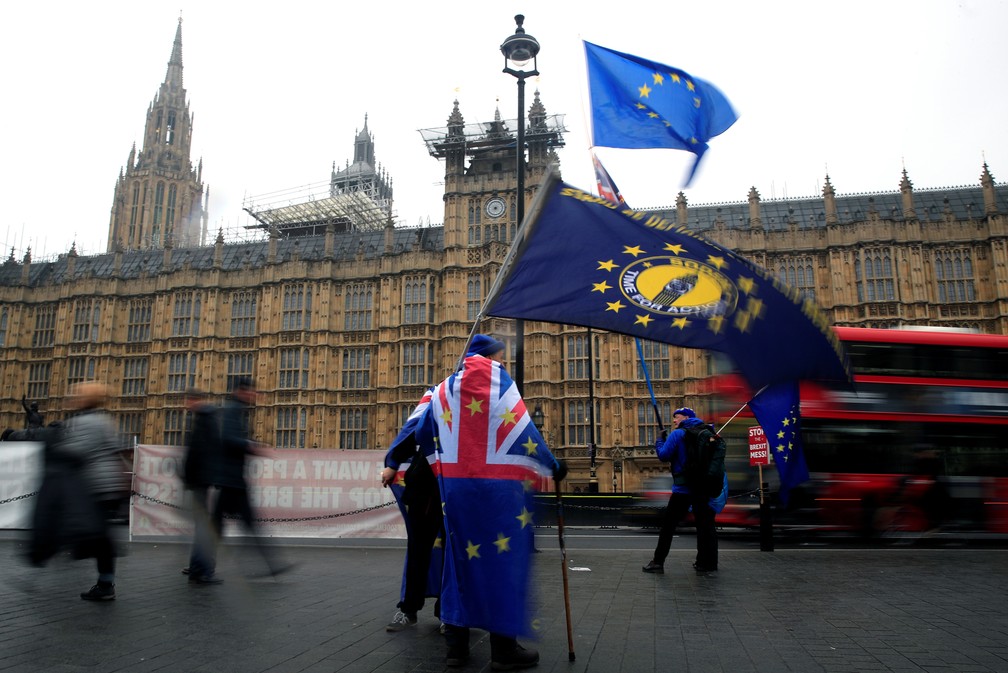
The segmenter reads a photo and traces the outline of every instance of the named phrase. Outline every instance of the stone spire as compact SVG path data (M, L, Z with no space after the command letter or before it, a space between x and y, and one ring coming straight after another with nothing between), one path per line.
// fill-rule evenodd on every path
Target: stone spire
M912 183L909 179L905 167L902 172L902 178L899 185L902 196L903 217L906 219L915 219L916 215L914 207Z
M166 84L173 84L178 87L183 87L182 39L181 34L182 18L179 17L178 24L174 40L171 56L168 63L165 81Z
M825 209L825 217L827 225L834 225L839 223L839 220L834 189L830 181L828 173L825 178L825 183L823 189L823 193Z
M675 201L677 217L676 215L677 225L682 226L686 226L688 222L688 217L687 200L684 192L680 191L677 195L676 202Z
M750 227L755 228L762 228L762 223L760 207L760 196L755 186L752 186L748 195Z
M987 163L983 162L983 171L981 175L981 180L984 202L984 211L985 215L993 215L998 213L995 190L994 189L995 182L993 177L989 171Z

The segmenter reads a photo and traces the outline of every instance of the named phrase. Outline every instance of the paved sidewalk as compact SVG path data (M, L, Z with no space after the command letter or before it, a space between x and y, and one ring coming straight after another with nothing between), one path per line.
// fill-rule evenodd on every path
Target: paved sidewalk
M759 552L758 547L721 550L721 572L698 576L692 569L691 538L676 541L664 575L645 575L639 570L650 554L622 547L616 536L607 549L571 548L583 542L568 539L569 577L576 661L569 662L559 556L555 532L537 535L536 579L540 634L540 671L569 673L755 671L939 671L951 673L1008 671L1008 550L887 548L858 550L824 547ZM398 597L404 542L356 541L324 546L291 546L282 551L299 566L276 580L248 578L264 569L252 548L229 544L222 552L219 569L224 585L190 587L179 571L188 558L185 544L133 543L118 565L117 601L97 604L81 601L77 594L94 583L93 562L58 559L44 570L31 569L18 561L20 542L1 541L3 591L0 595L0 671L227 673L427 672L444 670L445 644L428 605L417 627L398 634L385 633ZM489 670L489 643L485 632L474 630L472 661L462 671Z

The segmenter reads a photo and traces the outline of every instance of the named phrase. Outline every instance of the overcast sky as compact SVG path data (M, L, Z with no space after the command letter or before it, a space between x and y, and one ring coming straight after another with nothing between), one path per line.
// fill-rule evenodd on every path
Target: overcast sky
M753 185L765 199L819 195L827 170L838 193L896 190L904 166L917 189L978 183L984 159L999 183L1008 178L1008 80L1004 76L1008 3L1001 0L797 2L499 2L305 2L299 1L41 2L5 5L0 43L4 104L0 111L0 176L4 254L31 246L35 258L66 252L74 240L81 254L104 253L115 182L134 142L142 143L146 111L163 81L180 12L182 17L184 81L193 114L193 164L203 160L203 180L211 188L210 229L239 227L250 222L241 209L246 197L322 184L352 157L353 141L367 114L378 161L393 178L396 216L401 223L443 222L443 164L429 155L417 129L445 126L456 97L466 123L490 121L498 104L505 120L517 117L517 80L502 72L501 42L514 31L514 13L524 13L526 30L540 41L539 77L526 86L526 108L538 87L548 114L566 114L566 147L559 152L564 181L593 190L587 115L588 100L582 40L671 65L717 85L734 104L740 120L715 139L686 195L691 204L744 200ZM685 151L596 149L632 207L673 205L692 157Z

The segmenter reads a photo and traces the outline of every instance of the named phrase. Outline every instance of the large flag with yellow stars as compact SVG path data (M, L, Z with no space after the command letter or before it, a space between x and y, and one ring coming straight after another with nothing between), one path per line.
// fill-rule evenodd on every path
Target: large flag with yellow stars
M759 392L748 404L764 431L780 478L779 497L783 505L787 505L791 489L809 479L809 474L803 451L799 397L799 385L797 380L773 385Z
M701 157L708 147L707 140L726 131L738 118L726 96L713 85L676 68L584 41L590 95L593 141L595 145L618 148L666 148L687 150L695 154L696 160L686 183L692 178Z
M720 351L729 356L754 391L776 382L810 379L848 381L847 360L841 344L816 304L750 261L657 214L634 211L567 184L551 172L543 182L520 233L485 302L481 316L517 318L592 327L674 345Z
M557 462L531 420L515 383L499 363L479 355L465 358L462 369L438 385L415 433L422 446L433 447L436 459L433 465L441 487L446 532L440 618L445 623L482 629L507 635L529 635L531 628L527 599L533 538L533 492L539 474L551 474Z

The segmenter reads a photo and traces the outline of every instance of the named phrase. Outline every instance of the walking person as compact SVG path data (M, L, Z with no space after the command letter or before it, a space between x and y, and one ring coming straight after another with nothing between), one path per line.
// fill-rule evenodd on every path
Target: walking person
M34 518L34 531L29 560L36 566L43 565L62 548L69 547L76 559L95 558L98 576L95 584L79 597L90 602L115 600L115 559L117 552L109 522L116 517L127 495L125 467L121 454L122 448L116 428L110 417L101 408L107 396L105 385L91 381L77 384L71 390L67 403L75 414L63 424L47 428L45 434L45 471Z
M235 515L250 535L254 544L263 558L271 575L276 576L290 569L293 565L280 560L274 548L264 542L259 533L251 506L245 474L246 458L261 453L260 445L250 438L249 416L257 398L257 390L251 378L241 377L235 383L221 410L221 432L220 451L215 482L219 487L219 496L212 515L213 529L217 541L222 538L224 516Z
M194 533L189 562L186 572L190 583L199 584L218 584L221 580L215 576L214 539L214 527L212 523L209 499L220 450L220 432L216 409L209 402L207 394L200 390L190 389L185 393L185 404L190 413L190 426L186 441L183 474L183 481L191 499Z
M715 513L709 504L709 497L703 483L698 483L689 473L689 456L692 442L695 453L695 431L706 426L690 407L682 407L673 412L674 429L665 440L659 439L656 445L657 457L663 462L669 462L673 477L672 491L664 514L657 544L651 561L641 569L646 573L664 573L664 563L669 553L676 528L689 511L693 509L697 538L697 557L693 565L698 572L717 571L717 541L715 527Z

